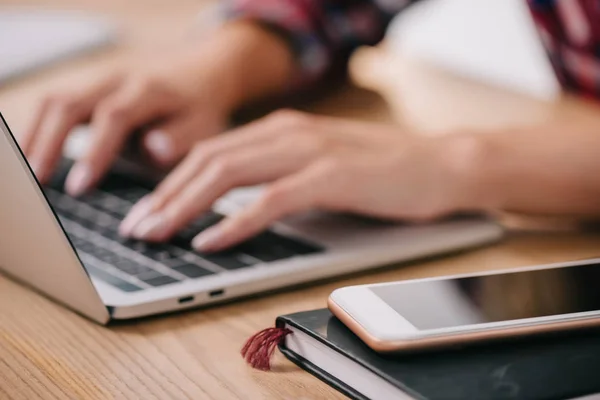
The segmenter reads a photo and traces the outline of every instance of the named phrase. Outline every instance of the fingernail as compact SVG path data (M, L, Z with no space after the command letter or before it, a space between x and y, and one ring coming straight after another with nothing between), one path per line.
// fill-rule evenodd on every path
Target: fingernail
M153 210L153 203L150 197L147 196L138 201L132 208L129 212L125 218L121 223L119 228L119 232L122 236L127 237L131 236L135 227L143 220L149 216Z
M192 247L198 251L203 252L212 252L217 250L221 247L223 240L223 230L217 226L215 226L203 232L195 237L192 241Z
M171 141L167 134L161 131L150 131L147 135L145 142L149 152L154 156L160 160L166 161L170 159L172 155L173 150Z
M43 169L39 163L36 159L29 160L29 164L35 175L38 180L38 181L43 182L44 178L44 173Z
M76 164L70 172L67 178L65 186L67 192L72 196L76 197L81 195L91 187L92 181L92 172L88 165L84 164Z
M165 225L165 221L164 217L160 214L155 214L157 215L152 215L141 222L133 229L132 234L133 237L140 240L145 240L154 239L160 236L164 233Z

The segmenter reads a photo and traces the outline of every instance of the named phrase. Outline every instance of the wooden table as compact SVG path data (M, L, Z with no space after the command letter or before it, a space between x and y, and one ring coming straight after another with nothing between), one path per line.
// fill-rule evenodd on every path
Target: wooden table
M99 326L0 276L0 399L80 399L87 398L170 399L339 399L344 397L277 355L273 373L256 372L247 367L239 355L239 350L248 336L261 329L272 325L277 315L325 306L327 296L335 288L351 284L377 282L586 258L600 254L599 234L531 230L510 233L503 243L475 251L339 280L222 306L107 327ZM39 97L51 87L67 83L73 85L80 79L92 79L108 65L124 57L133 48L149 48L184 36L194 14L201 6L194 0L102 0L58 0L47 4L53 7L75 7L105 12L113 16L122 27L123 45L116 49L91 56L15 82L0 89L0 108L16 132L24 127ZM390 113L379 96L354 88L344 88L312 107L317 112L378 120L390 119ZM468 98L461 94L474 84L439 75L458 88L457 99L466 107ZM43 0L0 0L0 4L41 4ZM533 110L539 110L539 103L524 101Z

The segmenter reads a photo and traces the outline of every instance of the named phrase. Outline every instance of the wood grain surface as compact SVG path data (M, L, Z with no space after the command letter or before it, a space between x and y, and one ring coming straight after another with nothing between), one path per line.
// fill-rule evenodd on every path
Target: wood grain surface
M275 371L268 373L254 371L247 367L238 353L247 337L262 328L271 326L278 315L325 306L328 294L335 288L351 284L368 283L586 258L600 255L600 237L597 233L531 230L512 231L503 243L469 252L304 287L211 308L102 327L82 318L0 275L0 399L337 399L344 397L277 355L274 362ZM97 78L102 71L129 56L130 52L149 51L175 40L189 40L189 28L203 4L192 0L84 0L0 0L0 5L42 5L54 8L75 8L103 12L113 17L120 25L122 44L111 50L98 53L19 80L0 88L0 109L16 131L23 130L41 96L52 88ZM382 121L389 120L391 113L379 96L347 86L312 106L314 112ZM459 89L456 98L464 108L473 99L462 95L474 84L460 80L451 84ZM531 110L539 110L540 105L531 102ZM0 240L5 233L0 226ZM497 110L487 110L496 116Z

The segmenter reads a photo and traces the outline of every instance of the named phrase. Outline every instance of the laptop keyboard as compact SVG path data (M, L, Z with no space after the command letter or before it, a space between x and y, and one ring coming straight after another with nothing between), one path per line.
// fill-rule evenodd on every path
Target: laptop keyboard
M227 251L213 254L200 254L191 248L191 240L200 232L219 222L224 217L214 211L203 215L182 231L168 243L154 244L122 238L118 233L119 224L137 201L151 192L146 188L130 184L100 189L89 195L76 199L65 194L57 185L45 188L45 192L87 271L96 278L126 292L134 292L242 269L271 262L319 252L324 249L316 245L267 231Z

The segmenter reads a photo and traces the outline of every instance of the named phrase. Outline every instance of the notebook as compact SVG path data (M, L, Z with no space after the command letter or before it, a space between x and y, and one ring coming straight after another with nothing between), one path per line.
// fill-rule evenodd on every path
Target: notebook
M600 331L580 332L573 334L514 341L510 342L401 356L382 356L372 351L326 309L281 316L277 320L277 326L292 331L279 346L280 351L294 363L351 398L360 400L419 399L443 400L450 399L473 400L496 399L573 399L600 393Z

